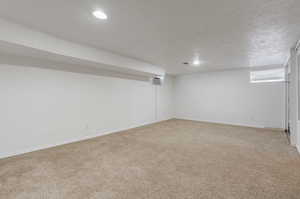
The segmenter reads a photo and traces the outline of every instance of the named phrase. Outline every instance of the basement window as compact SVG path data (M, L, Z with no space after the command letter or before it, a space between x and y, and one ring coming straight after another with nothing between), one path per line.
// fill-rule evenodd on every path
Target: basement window
M259 83L276 82L281 82L285 81L285 72L284 68L281 68L277 69L273 69L263 70L251 71L250 74L250 83Z

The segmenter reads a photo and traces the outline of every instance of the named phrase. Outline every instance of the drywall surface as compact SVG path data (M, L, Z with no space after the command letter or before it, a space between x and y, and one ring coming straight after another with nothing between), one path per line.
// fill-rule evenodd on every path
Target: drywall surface
M284 128L284 118L285 114L284 109L284 83L259 83L251 84L249 81L249 70L233 70L231 71L226 71L194 74L176 77L175 82L175 102L176 112L175 114L177 118L196 120L230 124L249 126L259 127Z
M172 93L173 85L173 77L166 77L164 85L159 87L154 86L147 82L106 77L36 68L5 65L0 65L0 119L1 123L0 128L0 157L4 157L44 148L70 142L97 136L154 122L169 119L173 117Z
M166 72L164 70L157 66L149 64L145 62L130 58L121 56L110 52L89 47L74 43L54 37L48 34L37 31L18 24L12 23L6 20L0 19L0 29L2 34L0 36L0 49L4 50L5 52L38 58L47 58L48 60L59 61L59 60L69 64L74 62L78 64L95 66L104 69L111 69L122 72L128 71L152 75L159 75L163 76Z
M297 57L297 53L296 51L293 47L290 52L290 58L288 63L289 81L288 87L289 101L289 106L288 111L289 115L290 135L290 141L291 145L298 147L300 142L296 141L299 139L299 135L298 120L298 74Z

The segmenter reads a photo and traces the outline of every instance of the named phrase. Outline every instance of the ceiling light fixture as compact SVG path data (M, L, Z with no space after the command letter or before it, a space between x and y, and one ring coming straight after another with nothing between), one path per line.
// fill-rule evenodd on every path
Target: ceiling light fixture
M201 63L199 59L195 59L195 61L194 59L192 63L193 65L194 66L199 66Z
M102 20L106 20L108 18L106 14L102 11L101 10L97 10L93 12L94 17L95 17Z
M200 65L204 63L200 60L200 59L198 55L194 56L194 58L190 61L192 62L183 62L182 64L191 66L196 67L200 66Z

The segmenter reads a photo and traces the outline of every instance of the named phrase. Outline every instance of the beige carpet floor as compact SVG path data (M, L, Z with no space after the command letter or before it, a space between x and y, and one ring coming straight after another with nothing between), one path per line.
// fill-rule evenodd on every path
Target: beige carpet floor
M289 146L284 133L277 131L189 121L178 120L167 121L89 140L0 160L0 199L7 199L202 199L300 199L300 157L294 148Z

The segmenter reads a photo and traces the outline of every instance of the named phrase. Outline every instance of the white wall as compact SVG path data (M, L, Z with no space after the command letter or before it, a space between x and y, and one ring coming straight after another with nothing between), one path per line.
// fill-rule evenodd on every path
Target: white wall
M175 104L176 110L176 118L178 118L231 124L260 127L284 128L284 118L285 114L284 109L285 104L284 103L284 83L259 83L253 84L249 83L249 71L245 70L231 70L233 71L228 71L201 73L176 77L175 82L175 96L176 100Z
M298 107L297 88L297 53L295 49L293 47L290 52L289 66L290 70L289 71L290 80L289 81L289 106L289 112L290 132L290 139L291 145L296 146L297 146L297 123L298 119L297 114Z
M0 65L0 119L1 123L0 128L0 157L3 157L26 152L38 149L100 135L150 123L157 121L169 119L173 117L172 93L173 87L173 78L167 76L164 86L160 87L156 87L147 82L106 77L36 68L5 65Z
M295 129L296 133L296 136L295 136L297 140L296 142L296 146L298 150L299 154L300 152L300 115L300 78L300 69L299 71L300 65L300 52L298 47L297 53L294 54L297 54L297 58L295 61L295 65L296 65L294 69L295 74L294 75L293 74L295 83L293 83L294 85L295 92L294 94L295 98L293 108L297 109L296 113L294 113L295 117L296 122L297 120L297 125Z
M0 65L0 158L83 139L102 135L109 133L175 117L179 118L250 126L263 127L284 128L284 83L271 83L249 84L249 70L237 70L218 72L200 73L175 77L167 76L162 87L154 86L147 82L115 78L29 67L6 65Z
M292 47L294 48L291 48L289 61L287 67L288 67L289 77L288 92L289 96L289 106L288 111L289 115L290 133L290 139L291 145L296 146L300 154L300 121L298 117L298 110L300 113L299 101L300 101L298 89L299 89L300 82L299 75L300 71L299 70L299 59L300 61L299 49L297 53L296 47Z

